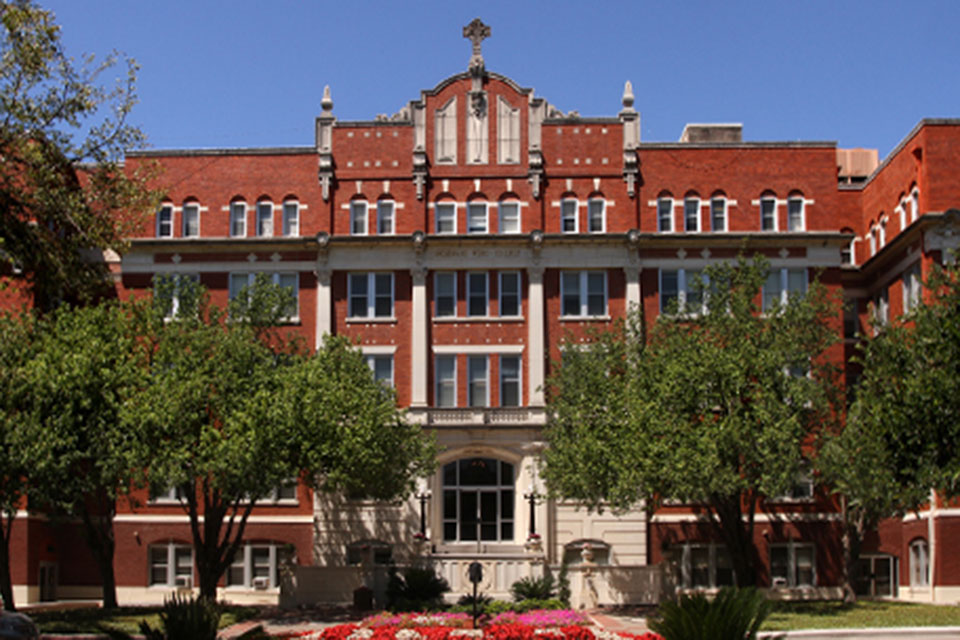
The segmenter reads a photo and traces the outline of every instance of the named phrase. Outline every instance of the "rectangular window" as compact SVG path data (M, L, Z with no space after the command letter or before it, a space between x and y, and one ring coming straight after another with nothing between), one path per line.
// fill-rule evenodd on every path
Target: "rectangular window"
M929 556L927 542L919 538L910 544L910 587L929 587Z
M910 218L911 222L915 221L919 214L919 193L915 188L910 195Z
M261 544L253 545L248 543L239 549L233 562L226 572L226 586L260 590L273 589L279 587L279 565L289 558L284 558L284 551L278 544Z
M468 203L467 208L467 233L487 233L488 229L487 203Z
M498 164L515 164L520 162L520 107L512 107L502 96L498 98Z
M434 313L435 317L453 317L457 315L456 303L457 299L456 292L456 272L436 272L434 277L435 293L435 306Z
M504 271L499 273L499 310L500 316L507 317L515 317L520 315L520 273L516 271Z
M735 581L731 558L724 544L692 544L686 543L683 548L681 564L681 583L684 588L709 589L735 585Z
M167 544L150 547L149 558L150 563L149 580L150 585L187 588L193 588L193 562L192 547L183 545Z
M470 356L467 358L468 364L468 406L473 407L484 407L489 406L488 385L488 356Z
M711 200L711 229L715 232L723 232L727 230L727 224L726 199L721 197L716 197Z
M351 235L368 235L368 202L359 200L350 202L350 213Z
M708 284L705 277L700 270L687 269L671 270L660 270L660 313L698 314L703 312L705 299L704 292Z
M561 231L564 233L576 233L578 230L578 204L577 200L571 199L565 199L561 201Z
M696 198L687 198L684 202L684 230L687 232L700 232L700 201Z
M295 273L277 273L268 274L270 281L274 284L288 289L293 296L289 308L284 310L283 317L287 320L293 320L299 317L298 311L299 295L299 275ZM251 288L255 285L257 273L230 273L228 283L228 295L230 300L234 300L244 288Z
M273 221L274 213L272 203L268 202L259 202L257 205L257 220L256 233L258 237L273 237Z
M775 544L770 546L770 559L771 587L809 587L814 586L816 581L815 568L815 553L813 544L791 542L786 544Z
M394 386L393 369L393 356L380 354L367 354L364 357L373 374L375 380L390 387Z
M188 311L185 307L186 300L184 299L188 290L188 283L199 283L199 274L175 274L168 276L154 276L154 297L160 304L166 318L172 318Z
M762 310L767 311L772 310L775 304L786 305L790 298L805 295L807 287L807 269L790 269L782 268L771 270L763 286L762 297Z
M512 201L510 202L501 202L499 205L499 217L500 233L505 234L516 234L521 232L520 215L520 206L519 202Z
M173 237L173 219L174 211L172 206L164 205L159 210L157 213L156 224L156 233L157 237Z
M453 407L457 406L456 390L456 356L444 355L436 357L435 367L436 383L436 393L435 404L439 407Z
M884 288L873 297L873 317L874 331L886 325L889 321L889 292L888 288Z
M437 203L435 207L436 229L436 233L441 234L456 234L456 203Z
M377 203L377 231L378 235L390 235L395 233L395 202L391 200L379 200Z
M515 407L520 406L520 392L521 388L520 367L520 356L500 356L500 406L507 407Z
M605 231L605 208L606 204L605 200L597 198L593 198L588 201L588 232L593 233L601 233Z
M183 237L198 237L200 233L200 208L198 204L192 203L183 205L182 216L182 223L183 227L182 232Z
M561 285L562 315L572 317L601 317L606 315L606 273L602 271L563 271L561 275Z
M391 318L393 314L393 273L373 272L371 273L355 273L349 274L348 283L348 295L349 303L348 318Z
M467 316L487 316L487 273L483 272L471 272L467 274Z
M761 231L777 231L776 214L776 198L763 198L760 203L761 207Z
M299 203L295 201L286 201L283 206L283 235L288 237L293 236L299 236Z
M247 235L246 230L246 204L242 202L235 202L230 205L230 235L233 237L244 237Z
M673 200L670 198L661 198L657 200L658 223L658 232L673 232Z
M920 264L915 264L905 271L902 278L902 292L903 310L905 313L917 308L921 299L921 285Z
M804 212L804 200L799 197L793 197L788 200L788 231L794 232L799 231L803 231L805 227Z

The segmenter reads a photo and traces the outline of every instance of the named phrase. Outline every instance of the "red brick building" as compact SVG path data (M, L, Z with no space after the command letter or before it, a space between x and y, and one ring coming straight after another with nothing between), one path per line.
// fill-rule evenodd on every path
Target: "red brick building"
M150 293L156 275L198 278L220 306L259 272L296 292L298 311L291 325L315 345L328 333L355 339L377 375L393 384L410 418L437 432L442 448L439 470L423 487L429 544L417 545L421 504L415 499L387 506L316 497L303 487L279 489L275 500L256 509L246 533L248 543L224 582L224 596L238 601L277 599L280 561L293 550L298 565L320 567L298 579L306 599L346 600L365 575L356 567L429 554L457 591L465 589L464 567L477 558L487 566L484 590L499 595L539 563L572 560L575 597L582 603L632 601L650 597L652 568L669 562L681 587L715 587L732 579L728 559L694 507L668 505L649 520L642 509L623 516L587 514L571 504L541 502L533 510L542 545L529 544L530 508L523 494L541 486L535 467L545 416L543 386L562 337L605 328L637 305L651 323L669 299L684 295L696 270L736 256L744 247L767 255L774 272L763 294L774 298L805 287L815 274L851 306L835 325L844 338L830 357L847 360L873 301L879 313L894 316L916 301L916 281L958 244L960 193L960 120L924 120L879 164L875 151L838 149L833 142L744 142L740 124L688 124L678 142L640 142L640 117L628 82L617 114L596 119L562 112L511 79L486 69L479 49L483 29L471 24L474 47L467 71L443 80L394 114L369 121L339 121L329 91L323 95L314 144L305 147L147 151L129 154L127 166L158 162L165 203L113 266L121 295ZM840 554L836 508L808 479L801 479L793 496L767 502L756 519L762 583L785 596L818 597L839 594ZM960 537L960 511L934 500L934 509L884 525L868 542L864 591L871 595L954 602L960 599L960 565L944 549ZM193 584L188 520L174 497L143 499L145 507L123 510L116 519L117 577L121 601L158 601L172 589ZM13 573L20 603L55 597L96 597L96 572L77 536L26 513L14 530ZM597 568L589 582L578 565L585 541L591 543Z

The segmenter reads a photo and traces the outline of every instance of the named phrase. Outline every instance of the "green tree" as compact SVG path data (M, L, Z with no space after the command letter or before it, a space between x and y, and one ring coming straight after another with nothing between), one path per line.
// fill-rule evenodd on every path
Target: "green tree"
M651 511L665 498L701 504L711 526L728 548L739 585L755 585L757 555L753 539L755 514L761 497L781 495L792 486L805 464L805 449L813 429L832 418L836 371L824 354L839 332L839 311L823 286L814 281L804 295L791 295L788 303L762 311L756 300L770 270L764 259L711 266L689 296L687 308L661 315L646 333L637 314L613 333L599 335L589 346L570 344L550 380L545 478L552 492L594 508L628 509L643 501Z
M20 400L28 386L25 381L23 367L32 359L34 344L34 321L32 316L4 314L0 317L0 494L0 591L0 595L7 610L15 610L15 605L12 587L10 560L10 542L17 511L23 506L26 496L26 478L31 464L25 453Z
M856 599L853 582L864 534L875 528L881 519L920 508L930 497L931 488L946 496L957 496L960 476L960 328L960 271L954 263L945 269L935 268L925 288L925 302L908 314L862 338L857 359L863 369L842 431L826 434L817 462L822 478L842 500L845 600Z
M376 382L360 354L342 339L328 338L316 354L308 355L281 340L279 332L271 329L290 308L281 291L259 278L254 287L243 292L227 314L203 301L160 329L149 385L130 406L126 419L154 445L154 456L149 465L149 483L155 487L179 487L183 506L190 520L201 598L215 599L217 584L242 545L246 523L256 504L282 483L301 477L320 489L389 498L405 494L414 478L429 469L434 453L432 441L423 437L418 427L406 423L396 406L393 392Z
M79 519L88 545L97 564L102 582L104 608L117 607L113 561L115 546L113 523L118 498L139 482L144 456L141 436L121 424L121 409L132 393L144 384L150 352L143 340L137 306L109 301L85 307L61 306L42 320L36 335L36 353L25 369L27 387L19 399L22 409L19 418L28 432L23 448L30 462L28 491L31 507L43 509L51 517L67 516Z
M154 195L145 187L147 174L126 175L121 165L125 151L144 145L143 134L126 121L135 101L136 65L128 59L123 75L112 89L101 84L102 77L116 67L116 54L98 64L89 56L79 66L64 52L52 14L27 0L2 0L0 4L0 155L4 159L0 179L0 255L8 264L21 268L38 307L49 308L62 299L81 299L104 290L105 263L97 257L102 250L122 247L122 239L154 204Z

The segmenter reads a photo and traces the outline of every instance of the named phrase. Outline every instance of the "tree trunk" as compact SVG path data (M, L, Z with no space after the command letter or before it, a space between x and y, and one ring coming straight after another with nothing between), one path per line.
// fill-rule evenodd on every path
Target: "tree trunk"
M709 513L711 525L724 542L731 557L737 585L741 587L756 586L757 582L755 546L752 537L752 518L745 525L741 508L741 495L732 496L712 496L710 501L712 509Z
M843 574L842 578L843 594L843 602L848 605L856 602L857 598L854 583L854 579L859 560L865 526L863 516L858 516L851 519L845 497L842 501L842 516L843 530L841 538L843 561Z
M118 606L115 577L113 563L115 547L115 542L113 532L113 518L115 510L115 502L102 499L98 501L101 513L92 514L88 506L81 507L81 516L84 526L87 542L97 564L100 574L102 586L102 608L107 609L112 609Z
M12 535L12 528L15 517L7 512L0 521L0 564L0 597L3 601L3 609L10 611L16 611L12 587L9 547Z

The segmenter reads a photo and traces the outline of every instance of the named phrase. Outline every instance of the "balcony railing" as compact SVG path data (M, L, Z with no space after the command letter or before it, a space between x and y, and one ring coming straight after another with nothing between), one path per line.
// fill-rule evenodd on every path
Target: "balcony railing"
M540 426L546 424L546 414L545 409L538 407L516 407L474 408L412 408L408 410L408 416L414 423L438 427L497 426Z

